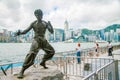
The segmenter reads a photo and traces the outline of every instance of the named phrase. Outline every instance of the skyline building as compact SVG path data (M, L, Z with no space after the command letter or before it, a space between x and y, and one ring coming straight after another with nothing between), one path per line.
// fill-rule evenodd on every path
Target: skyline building
M50 34L47 30L46 37L46 39L49 41L53 42L64 41L68 41L72 39L73 39L73 42L75 38L76 41L86 41L86 42L98 40L102 40L115 42L120 41L120 28L115 28L117 27L112 28L108 28L108 30L103 29L101 30L89 30L79 29L75 30L73 29L69 29L69 24L67 20L64 23L64 29L54 29L54 34ZM21 35L17 37L14 37L15 32L9 31L6 29L1 29L1 26L0 29L0 42L31 42L34 36L34 31L32 30L24 35Z
M120 29L116 29L116 33L118 34L118 41L120 41Z
M110 41L114 41L114 30L110 30L110 35L109 33L110 37Z
M109 41L110 40L109 36L109 32L105 32L105 41Z
M60 41L60 42L64 40L64 30L61 29L54 29L54 34L53 37L55 42L59 42ZM51 34L52 35L52 34ZM51 37L52 37L52 36Z
M65 38L63 39L67 40L69 37L69 25L67 19L64 23L64 36Z
M114 42L118 42L118 33L116 32L114 32Z
M67 19L64 23L64 30L67 31L68 31L69 27L69 26Z
M104 37L105 39L105 35L104 30L100 30L99 33L102 40L105 40Z

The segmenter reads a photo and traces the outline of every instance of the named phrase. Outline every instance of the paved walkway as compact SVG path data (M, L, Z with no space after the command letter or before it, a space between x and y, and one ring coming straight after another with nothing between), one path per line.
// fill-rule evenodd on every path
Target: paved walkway
M51 76L52 74L53 76L56 71L60 72L57 70L57 67L54 67L49 65L48 67L50 68L46 69L42 69L44 68L40 66L36 68L32 66L28 69L25 71L24 78L22 79L18 79L17 76L20 71L21 68L14 69L14 73L12 74L9 73L7 72L10 72L10 71L6 72L8 73L8 74L7 76L4 75L0 76L0 80L44 80L42 78Z

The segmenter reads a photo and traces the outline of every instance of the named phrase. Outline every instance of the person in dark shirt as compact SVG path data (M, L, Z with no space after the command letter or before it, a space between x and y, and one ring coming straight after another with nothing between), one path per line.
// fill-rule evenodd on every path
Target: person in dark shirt
M96 56L98 57L99 56L100 48L98 43L96 43L95 50Z
M26 57L21 70L17 77L19 78L23 78L24 77L23 75L25 70L30 67L30 66L34 64L34 60L36 56L40 49L44 50L46 54L44 54L43 58L40 64L42 66L46 69L47 69L45 62L50 59L52 58L55 53L55 50L54 49L48 42L45 38L45 33L48 28L48 31L52 33L53 35L54 31L53 28L49 20L48 22L42 20L43 14L42 10L41 9L37 9L36 11L35 9L34 15L36 16L37 20L36 20L30 24L30 26L28 28L21 32L22 31L18 31L15 35L15 36L19 36L20 35L25 34L31 30L32 28L33 30L35 35L34 37L34 41L33 39L32 44L30 50L26 56Z

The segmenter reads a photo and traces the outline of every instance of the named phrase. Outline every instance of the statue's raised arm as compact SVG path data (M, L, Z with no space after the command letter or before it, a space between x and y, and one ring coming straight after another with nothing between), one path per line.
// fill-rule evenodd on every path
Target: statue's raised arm
M52 26L50 21L48 21L47 27L50 33L51 31L52 35L54 33L53 26Z

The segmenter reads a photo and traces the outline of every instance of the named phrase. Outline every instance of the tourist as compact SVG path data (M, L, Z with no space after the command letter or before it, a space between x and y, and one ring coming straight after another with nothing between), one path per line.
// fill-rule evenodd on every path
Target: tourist
M108 56L112 56L113 47L110 41L108 41L108 46L107 44L108 52Z
M77 45L76 51L77 49L77 54L76 52L77 58L77 62L78 64L81 63L81 56L80 58L81 54L81 44L79 42Z
M95 47L95 51L97 58L99 56L99 52L100 48L98 43L96 43Z

